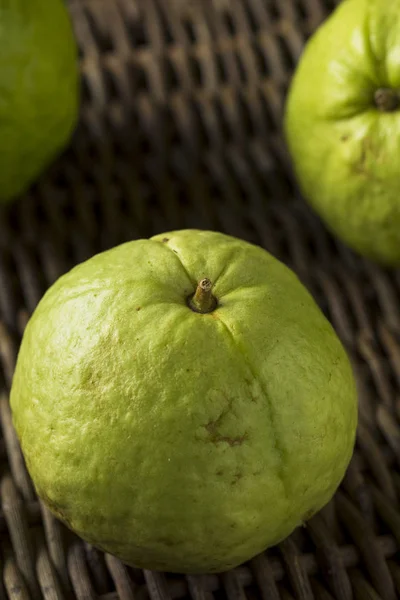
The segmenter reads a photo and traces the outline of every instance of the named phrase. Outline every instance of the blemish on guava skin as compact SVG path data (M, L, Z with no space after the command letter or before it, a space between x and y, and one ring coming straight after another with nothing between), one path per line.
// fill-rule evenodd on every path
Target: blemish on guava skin
M248 438L248 433L244 431L244 434L240 436L233 436L235 437L220 434L219 429L222 425L225 418L232 410L233 401L234 400L230 399L226 408L220 414L217 419L211 420L203 426L209 434L209 438L211 442L215 444L222 443L226 443L233 447L242 445Z
M361 175L368 179L372 179L379 180L376 173L371 171L371 164L382 162L381 148L373 144L370 137L367 136L361 140L361 147L360 156L357 162L351 165L353 172Z
M140 311L141 309L140 305L139 307L136 308L136 311Z
M165 236L162 240L163 243L167 243L169 240L170 239L166 237Z
M246 431L242 436L236 437L231 437L218 434L215 430L213 424L208 424L204 426L210 434L210 441L215 444L222 443L224 442L228 444L232 447L241 445L249 438Z
M167 538L161 538L157 541L159 541L159 543L165 546L170 547L176 546L178 543L177 541Z
M237 484L243 477L243 473L239 472L236 472L231 482L232 487L233 486Z

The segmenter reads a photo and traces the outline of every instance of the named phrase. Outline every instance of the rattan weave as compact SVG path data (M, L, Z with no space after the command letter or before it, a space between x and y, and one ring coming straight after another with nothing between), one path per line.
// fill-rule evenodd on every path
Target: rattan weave
M81 119L72 145L31 191L0 214L0 360L3 393L0 398L1 440L0 599L173 600L391 600L400 596L400 272L387 272L358 257L334 240L298 195L281 132L284 99L292 72L307 37L334 7L334 2L319 0L69 0L69 5L80 50L83 96ZM134 570L84 544L53 519L38 502L26 472L11 422L7 396L23 326L47 287L68 268L99 251L129 239L184 227L218 229L264 246L294 268L332 322L351 355L359 383L360 419L356 452L343 484L330 505L283 543L237 569L220 576L185 577Z

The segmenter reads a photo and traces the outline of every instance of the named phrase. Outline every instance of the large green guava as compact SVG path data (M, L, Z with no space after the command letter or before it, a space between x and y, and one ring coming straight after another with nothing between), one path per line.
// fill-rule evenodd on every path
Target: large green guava
M399 165L400 141L400 0L345 0L311 38L302 56L291 85L285 114L285 131L296 174L304 196L321 216L331 230L355 250L375 260L388 265L400 264L400 170Z
M352 453L355 436L357 407L354 380L348 358L331 326L293 272L261 248L220 233L184 230L130 242L95 256L59 279L46 293L27 326L20 349L11 394L12 416L37 493L55 514L84 539L134 565L154 569L183 572L214 572L229 569L276 543L328 502L342 479Z
M0 4L0 202L6 202L23 192L41 173L68 142L76 121L79 101L77 51L69 18L63 0L8 0Z

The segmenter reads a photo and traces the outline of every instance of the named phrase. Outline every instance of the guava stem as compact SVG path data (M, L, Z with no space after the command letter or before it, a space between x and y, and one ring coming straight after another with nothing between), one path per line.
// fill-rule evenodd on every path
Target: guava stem
M389 88L379 88L375 93L374 98L376 107L383 112L390 112L394 111L398 109L400 105L400 98L399 94L396 90Z
M215 297L211 294L212 286L212 282L208 278L204 278L198 283L197 288L195 293L189 301L189 305L192 310L199 313L203 313L203 314L212 312L216 308L217 304Z

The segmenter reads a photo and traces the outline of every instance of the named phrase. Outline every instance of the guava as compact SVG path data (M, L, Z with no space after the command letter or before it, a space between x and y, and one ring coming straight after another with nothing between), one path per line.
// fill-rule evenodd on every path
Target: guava
M309 40L292 80L285 111L285 132L299 186L304 196L324 220L330 230L356 251L373 260L389 266L400 264L400 173L399 162L400 140L400 0L344 0Z
M357 416L355 385L347 354L329 323L294 273L262 248L217 232L183 230L129 242L96 256L70 270L47 291L27 325L19 353L11 394L13 418L28 468L39 496L55 515L88 542L115 555L128 564L149 569L191 573L218 572L232 568L281 540L329 501L343 477L353 451Z
M0 3L0 44L2 49L0 55L0 202L5 203L26 190L64 147L69 140L77 119L79 99L79 78L76 46L68 14L62 0L14 0Z

